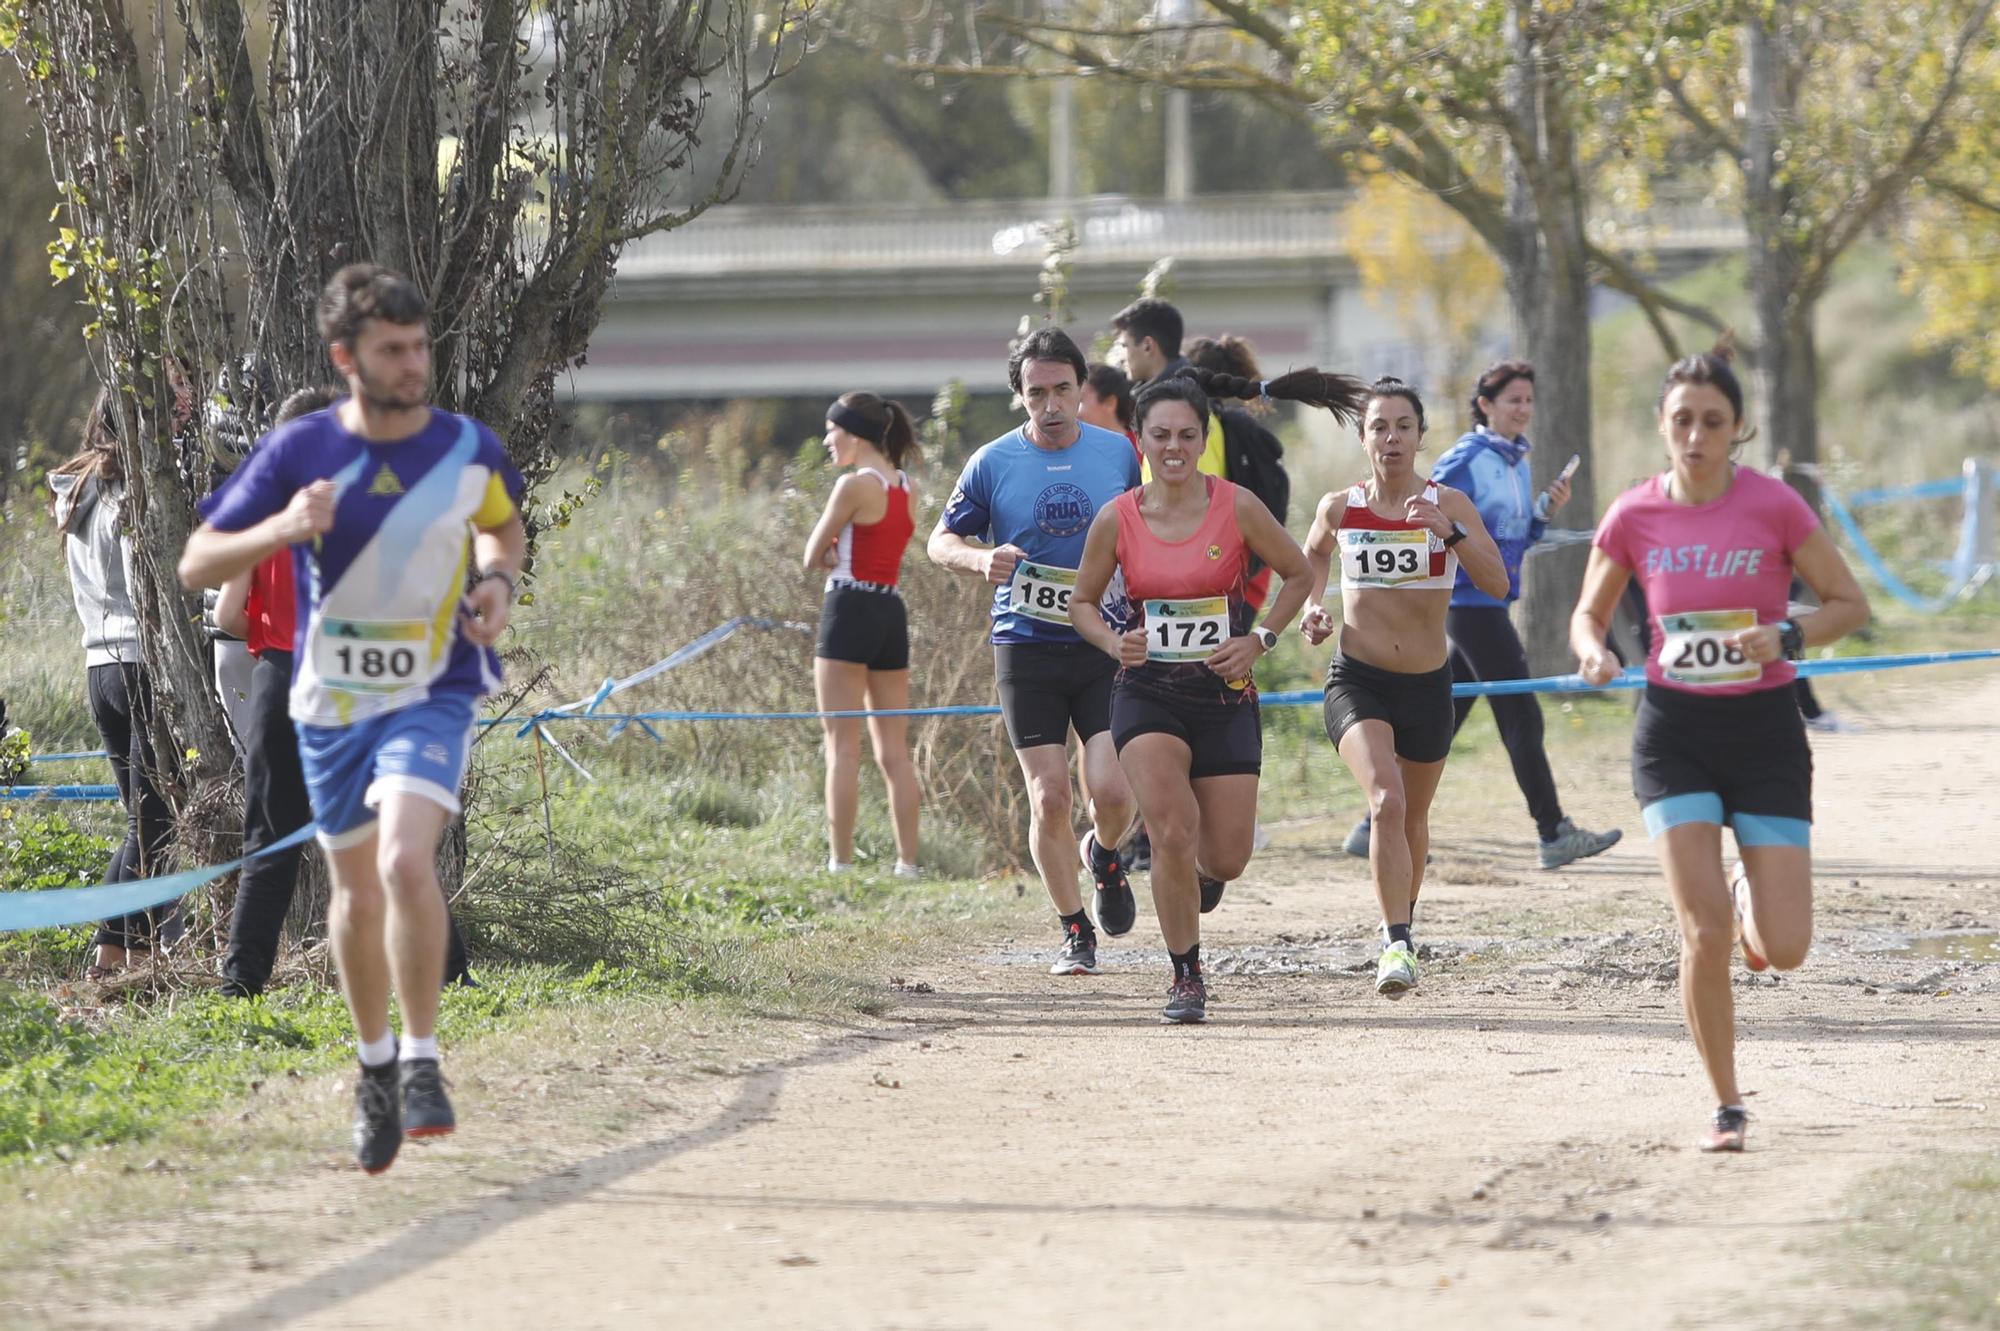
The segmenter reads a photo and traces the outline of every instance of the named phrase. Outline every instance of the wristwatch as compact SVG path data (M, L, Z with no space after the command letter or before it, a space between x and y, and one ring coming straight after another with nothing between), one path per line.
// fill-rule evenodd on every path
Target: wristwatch
M1261 625L1252 628L1251 632L1266 653L1276 649L1279 641L1279 635L1274 630Z
M1452 534L1444 538L1441 543L1443 547L1448 549L1467 538L1469 534L1462 524L1452 521Z
M1778 622L1775 626L1778 630L1781 653L1787 659L1796 661L1804 657L1806 644L1803 628L1795 621L1789 618Z

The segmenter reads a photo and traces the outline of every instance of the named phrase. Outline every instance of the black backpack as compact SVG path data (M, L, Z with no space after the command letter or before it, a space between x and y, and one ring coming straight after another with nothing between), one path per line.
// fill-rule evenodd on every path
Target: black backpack
M1280 441L1248 412L1240 408L1226 407L1220 411L1227 479L1247 489L1258 497L1282 525L1288 521L1290 481L1282 462L1283 450Z

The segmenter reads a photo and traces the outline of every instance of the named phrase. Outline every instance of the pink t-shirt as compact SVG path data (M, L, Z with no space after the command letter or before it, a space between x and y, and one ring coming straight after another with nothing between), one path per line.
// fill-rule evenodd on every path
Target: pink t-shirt
M1666 496L1663 476L1655 476L1619 496L1602 519L1593 544L1638 580L1653 618L1654 651L1645 665L1650 683L1712 694L1744 694L1790 684L1797 674L1791 662L1780 660L1756 667L1726 645L1727 636L1741 628L1785 620L1795 552L1820 525L1806 501L1785 483L1739 465L1730 488L1721 497L1702 505L1679 504Z

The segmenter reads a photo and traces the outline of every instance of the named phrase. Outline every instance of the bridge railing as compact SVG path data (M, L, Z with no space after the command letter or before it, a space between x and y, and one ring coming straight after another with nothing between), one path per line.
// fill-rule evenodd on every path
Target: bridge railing
M1069 201L1011 200L888 206L728 206L716 208L682 229L642 239L627 248L619 265L621 278L646 278L774 271L1036 266L1045 255L1044 225L1068 219L1077 227L1077 263L1150 262L1166 254L1182 260L1341 257L1349 249L1341 216L1354 197L1347 192L1207 195L1183 202L1107 195ZM1622 250L1721 249L1742 244L1743 227L1726 214L1695 205L1680 204L1593 225L1593 236ZM1440 249L1456 240L1440 235Z

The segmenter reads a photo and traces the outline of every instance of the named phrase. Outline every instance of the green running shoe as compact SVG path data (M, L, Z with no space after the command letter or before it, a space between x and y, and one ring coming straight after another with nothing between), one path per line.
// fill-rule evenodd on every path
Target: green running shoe
M1376 979L1376 993L1393 999L1398 998L1417 987L1418 975L1415 955L1407 944L1399 941L1384 949L1379 960Z

